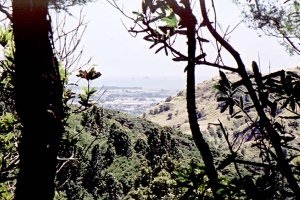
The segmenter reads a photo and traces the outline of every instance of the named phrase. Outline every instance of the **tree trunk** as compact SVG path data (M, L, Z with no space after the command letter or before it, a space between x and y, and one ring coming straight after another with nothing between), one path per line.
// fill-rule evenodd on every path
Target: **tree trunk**
M187 83L186 88L187 96L186 94L187 107L189 122L193 138L198 149L202 157L205 167L206 173L209 179L209 182L211 186L214 197L214 199L221 199L217 192L219 183L218 182L218 175L214 163L213 157L209 146L204 139L198 123L196 110L195 83L195 64L196 42L196 19L191 15L187 25L187 35L188 55L189 61L186 69L187 73Z
M54 55L51 37L51 23L48 14L48 0L13 0L13 30L16 50L15 55L15 63L16 67L15 76L16 108L23 127L19 146L20 164L20 169L17 180L17 186L15 196L16 200L25 199L37 199L42 200L53 199L55 186L54 183L56 169L58 149L59 144L63 131L62 119L63 115L62 98L62 83L60 80L57 61Z

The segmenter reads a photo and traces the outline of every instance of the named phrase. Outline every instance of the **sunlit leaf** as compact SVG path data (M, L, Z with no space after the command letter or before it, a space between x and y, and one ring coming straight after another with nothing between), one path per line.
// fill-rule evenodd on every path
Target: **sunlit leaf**
M176 27L178 26L178 21L175 14L173 13L171 13L170 16L162 18L161 20L166 23L166 26L175 28Z

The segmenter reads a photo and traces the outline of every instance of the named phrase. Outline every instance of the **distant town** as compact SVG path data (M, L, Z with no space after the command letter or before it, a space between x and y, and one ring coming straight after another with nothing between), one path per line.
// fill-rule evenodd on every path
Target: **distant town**
M167 97L176 95L175 94L179 91L175 90L155 89L148 89L137 87L105 87L104 95L100 98L99 103L103 105L103 107L120 111L132 114L137 116L141 115L159 102L164 101Z
M165 100L167 97L176 95L180 90L164 89L150 89L139 87L124 87L110 86L106 86L101 88L98 88L99 92L95 99L99 104L105 108L116 110L134 115L139 116L148 111L152 107L158 103ZM78 86L74 91L80 92L80 88Z

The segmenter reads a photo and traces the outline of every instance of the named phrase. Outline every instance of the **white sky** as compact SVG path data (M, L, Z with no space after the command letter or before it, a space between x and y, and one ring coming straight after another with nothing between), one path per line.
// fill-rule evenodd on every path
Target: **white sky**
M85 19L89 21L87 29L82 42L84 46L84 53L85 57L92 57L92 63L96 64L98 69L103 75L101 79L104 81L121 79L125 81L137 77L156 77L163 78L167 81L172 78L179 79L184 84L185 75L183 72L185 65L184 63L175 63L161 51L160 53L154 55L155 49L149 49L150 43L142 39L142 36L134 38L129 34L123 25L121 20L124 20L129 28L133 23L128 22L119 12L104 0L99 0L95 3L91 3L86 6L82 12L86 15ZM258 60L258 54L260 58L261 69L264 73L269 71L269 62L271 65L271 71L287 67L292 67L299 66L299 58L289 56L285 51L284 47L280 46L276 39L265 37L258 37L258 33L242 24L235 30L231 36L230 42L241 55L246 65L251 65L252 60ZM240 12L236 6L232 3L232 0L215 0L218 11L218 20L226 30L226 26L234 27L240 20ZM129 14L140 7L140 0L119 0L120 3ZM207 67L197 71L198 80L209 78L217 74L217 69L212 69ZM70 11L76 16L78 9ZM227 65L234 63L229 57ZM183 48L186 43L181 43Z

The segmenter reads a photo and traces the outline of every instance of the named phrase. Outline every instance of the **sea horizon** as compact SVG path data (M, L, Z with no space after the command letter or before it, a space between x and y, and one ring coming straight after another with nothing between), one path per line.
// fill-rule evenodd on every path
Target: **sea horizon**
M95 87L114 87L123 88L121 87L128 88L133 88L154 89L177 90L184 90L186 86L186 82L185 77L131 77L108 77L102 76L98 79L96 80L91 84ZM199 83L212 77L197 77L196 82L197 83ZM84 82L81 83L84 84Z

